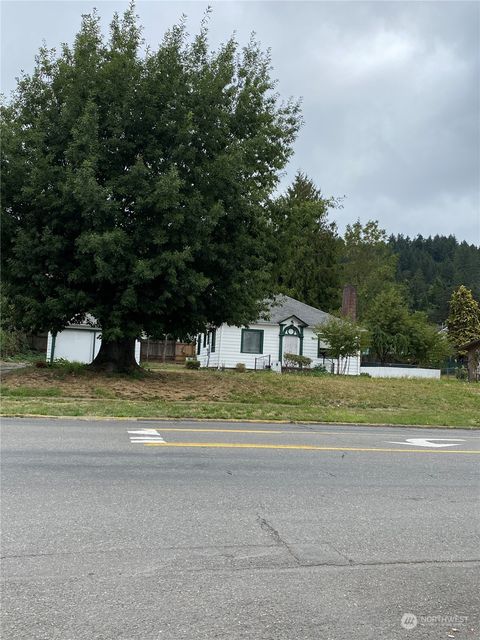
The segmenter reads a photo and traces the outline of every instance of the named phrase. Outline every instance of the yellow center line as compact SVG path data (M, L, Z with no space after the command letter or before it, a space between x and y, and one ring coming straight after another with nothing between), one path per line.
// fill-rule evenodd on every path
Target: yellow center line
M155 447L193 447L216 448L235 448L258 449L277 449L300 450L332 451L370 452L391 452L395 453L399 452L412 453L443 453L466 454L479 454L480 450L460 450L416 449L373 448L339 447L324 447L305 445L295 445L279 444L281 445L265 444L231 443L173 442L168 442L158 443L145 443L144 446Z
M277 430L267 429L263 430L243 429L187 428L180 428L170 427L166 428L158 426L154 428L160 432L177 432L226 433L244 433L267 434L284 434L317 435L348 436L352 435L356 436L377 437L381 436L390 437L396 434L388 433L376 433L335 432L325 432L321 430L316 431L312 430ZM463 439L471 440L480 438L480 436L467 436ZM435 439L434 435L429 438Z
M284 433L289 434L294 434L298 433L297 431L271 430L253 430L249 429L245 430L237 429L212 429L190 428L170 428L156 427L156 430L160 432L198 432L231 433L245 433L268 434L280 434ZM307 433L317 433L315 432L304 432Z

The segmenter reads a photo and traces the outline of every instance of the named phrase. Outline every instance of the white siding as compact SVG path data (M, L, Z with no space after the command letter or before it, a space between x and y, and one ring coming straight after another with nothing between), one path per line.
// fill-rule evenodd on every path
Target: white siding
M279 345L278 341L279 327L265 324L252 324L248 328L252 329L263 330L263 354L253 354L241 353L241 342L242 328L233 326L223 325L217 330L216 339L216 349L214 353L211 353L208 366L213 367L217 367L234 368L237 363L244 363L248 369L255 369L255 358L271 355L272 364L278 360L278 353ZM207 349L203 347L203 339L202 341L200 354L197 356L201 363L201 366L207 366Z
M234 368L237 363L244 363L248 369L255 369L255 358L270 355L272 367L278 363L279 354L280 326L267 324L252 324L247 328L264 330L263 354L251 354L241 353L241 338L242 328L233 326L223 325L217 329L215 351L208 356L209 346L203 347L203 333L202 335L200 353L196 356L200 361L202 367L208 366L215 368ZM307 327L304 329L303 354L312 359L312 366L323 363L323 359L317 357L317 337L311 328ZM358 375L360 371L360 356L347 358L345 373L349 375ZM343 373L345 361L341 361L340 369ZM330 371L330 362L325 365Z
M73 362L78 362L86 364L90 364L98 353L101 343L101 333L99 329L95 330L88 328L68 328L57 334L55 341L54 356L54 360L63 359ZM47 361L51 360L53 338L51 333L48 333L47 346ZM138 364L140 361L140 342L137 340L135 344L135 358Z

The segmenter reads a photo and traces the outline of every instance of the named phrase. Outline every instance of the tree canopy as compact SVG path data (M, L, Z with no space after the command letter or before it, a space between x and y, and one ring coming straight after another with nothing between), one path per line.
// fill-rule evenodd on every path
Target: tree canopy
M440 333L435 325L431 324L424 312L411 312L403 291L400 287L394 285L387 287L375 297L365 317L365 323L370 332L370 352L374 359L382 363L402 363L429 366L440 366L451 353L451 348L444 334Z
M409 302L413 310L425 311L433 322L441 323L446 320L449 312L449 303L452 292L462 284L472 290L473 296L480 300L480 247L464 242L459 242L452 236L417 237L411 238L400 235L389 237L389 245L394 253L398 256L396 280L406 286Z
M378 221L369 220L364 226L358 221L351 225L347 225L343 240L342 255L342 276L344 284L354 285L357 289L358 303L358 315L360 319L364 318L375 297L388 285L395 281L396 258L392 250L388 245L386 232L378 226Z
M122 17L114 16L107 41L102 35L98 14L85 15L72 48L65 45L60 53L41 48L33 74L23 76L11 101L2 108L3 136L2 163L3 273L19 321L25 329L59 331L72 320L92 314L102 328L102 348L97 359L100 364L128 348L130 354L121 367L132 367L133 340L144 332L149 335L193 333L212 323L245 324L257 316L259 303L270 291L271 281L264 249L268 232L266 204L289 157L301 120L297 101L282 102L275 90L269 57L253 39L242 49L232 37L215 52L209 50L206 20L193 40L188 38L183 21L168 31L158 49L142 52L141 32L132 4ZM116 348L106 354L109 344Z
M356 355L368 342L368 335L364 329L354 322L347 318L337 318L333 317L324 323L315 327L314 331L318 338L328 344L329 354L337 361L336 374L343 374L347 373L348 361L348 357ZM343 368L341 368L341 362L343 358Z

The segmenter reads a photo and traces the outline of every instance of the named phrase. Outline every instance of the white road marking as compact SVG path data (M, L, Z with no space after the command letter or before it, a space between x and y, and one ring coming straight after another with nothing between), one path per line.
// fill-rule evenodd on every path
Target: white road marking
M394 442L390 441L389 443L422 447L437 448L457 446L466 441L462 439L448 438L435 438L431 439L421 438L410 438L405 441L399 442ZM448 441L449 443L445 444L437 443L441 441ZM434 442L434 440L438 442Z
M466 440L455 438L434 438L430 439L424 438L410 438L403 441L390 441L391 444L407 445L417 447L436 448L451 447L458 446ZM132 444L142 444L146 445L157 444L166 444L166 442L157 429L149 428L144 429L128 430L129 437Z
M158 435L158 431L155 429L141 429L137 430L129 430L128 432L129 434L142 435Z
M165 441L156 429L142 429L138 430L130 430L128 431L131 443L140 443L144 444L159 443L165 443Z

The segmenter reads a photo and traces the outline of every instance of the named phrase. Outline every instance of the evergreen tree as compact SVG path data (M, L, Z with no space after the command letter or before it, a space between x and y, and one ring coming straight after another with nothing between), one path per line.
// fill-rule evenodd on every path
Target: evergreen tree
M309 177L299 171L285 194L276 199L270 207L272 231L272 277L274 285L280 293L284 293L313 306L328 311L338 307L340 287L338 261L338 241L336 225L328 220L329 209L341 206L336 198L325 198Z
M134 368L134 339L143 333L153 335L196 333L210 323L246 324L258 315L259 301L271 290L264 248L269 232L265 206L292 151L291 146L301 121L297 102L280 103L270 76L270 59L253 40L241 51L232 37L214 53L209 52L206 23L191 42L183 22L168 31L157 51L149 50L141 56L141 34L132 4L122 17L114 16L107 43L102 36L98 14L85 15L72 48L65 45L59 55L42 48L33 75L23 77L11 102L3 108L2 188L3 220L3 271L19 321L25 329L60 331L66 324L92 314L102 327L102 346L93 366L126 371Z
M452 294L450 302L450 311L448 319L448 333L452 344L460 355L465 355L465 351L462 351L461 347L471 341L480 337L480 307L478 303L474 298L471 291L462 285Z

